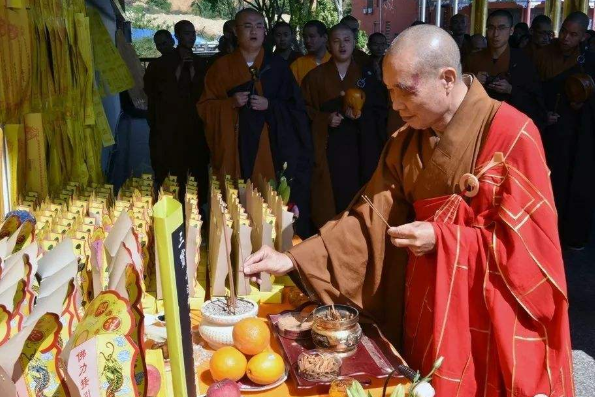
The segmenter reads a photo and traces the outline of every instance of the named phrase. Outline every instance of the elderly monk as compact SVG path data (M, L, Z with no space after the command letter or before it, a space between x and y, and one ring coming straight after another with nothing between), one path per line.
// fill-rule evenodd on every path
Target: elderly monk
M281 254L265 247L244 262L244 273L256 279L260 271L280 275L295 270L312 299L353 305L376 321L395 343L399 343L403 316L405 311L403 354L410 366L426 374L439 356L446 358L432 380L438 397L507 396L532 397L540 393L550 396L573 396L572 362L567 311L566 282L556 226L556 213L539 133L530 119L507 104L492 100L475 78L461 75L459 48L447 32L429 24L406 29L393 43L384 59L384 81L390 89L393 103L408 124L390 139L375 173L362 192L369 197L378 214L364 201L355 200L348 210L322 228L320 234Z
M542 98L541 87L534 65L521 49L513 48L509 45L509 40L512 30L512 15L507 10L496 10L490 14L487 20L487 37L488 47L482 51L471 54L464 60L463 70L467 73L473 73L484 86L491 97L500 101L505 101L531 117L536 124L540 127L545 124L546 113Z
M553 36L552 23L551 19L545 15L538 15L532 21L530 30L531 34L531 41L524 49L525 54L533 61L535 58L537 50L538 51L549 44Z
M591 160L595 158L594 145L591 141L593 135L595 111L593 107L593 96L585 103L574 103L572 98L568 97L565 86L568 79L578 73L589 72L594 65L586 56L584 65L578 62L583 59L583 46L589 21L588 16L581 12L575 12L568 15L562 25L558 39L538 52L535 60L538 71L543 83L546 108L549 112L550 124L543 133L543 140L547 160L552 172L552 183L559 215L560 232L562 241L567 248L582 249L587 243L590 233L595 202L594 187L592 182L595 165Z
M315 157L312 184L312 216L315 226L319 228L339 213L345 210L356 194L368 180L376 167L383 147L387 138L386 128L387 104L384 86L377 80L370 67L363 68L352 59L355 38L352 31L347 25L339 24L330 29L330 46L332 59L309 73L302 82L302 90L312 124ZM364 91L365 101L360 113L349 107L344 110L344 96L347 90L359 88Z
M307 115L302 96L286 61L278 56L265 53L262 46L265 32L263 16L254 10L248 8L237 12L235 20L235 31L239 46L231 53L217 60L206 75L204 92L198 104L198 111L205 125L205 131L211 154L211 164L215 174L223 172L235 178L252 179L262 176L268 180L276 178L287 162L285 174L291 186L290 201L298 206L301 215L298 224L298 234L307 234L310 178L312 166L312 146Z
M200 202L205 203L207 198L209 153L201 121L196 110L196 103L200 97L207 65L205 59L195 55L192 51L196 38L195 26L185 19L176 23L174 29L178 44L177 48L166 53L156 60L150 63L144 77L144 90L148 98L148 114L147 119L150 129L149 141L151 161L157 188L169 174L177 176L183 195L185 188L187 173L193 174L199 185Z
M328 61L332 57L327 50L328 33L326 26L323 22L316 20L309 20L304 26L302 30L303 40L305 46L308 54L295 60L290 66L298 85L301 85L302 80L308 73L319 65Z

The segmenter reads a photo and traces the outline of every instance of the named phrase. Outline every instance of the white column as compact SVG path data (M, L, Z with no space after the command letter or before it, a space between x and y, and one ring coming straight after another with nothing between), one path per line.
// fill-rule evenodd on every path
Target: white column
M436 3L436 9L435 7L436 12L436 16L435 20L436 26L440 27L441 25L441 17L442 15L441 10L442 0L437 0Z
M454 15L458 14L459 0L453 0L452 10L452 14Z
M427 21L426 20L426 0L421 0L420 20L423 22Z

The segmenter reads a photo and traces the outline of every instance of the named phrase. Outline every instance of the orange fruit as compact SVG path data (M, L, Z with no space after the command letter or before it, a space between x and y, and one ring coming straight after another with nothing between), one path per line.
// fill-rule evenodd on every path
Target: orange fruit
M234 326L232 334L235 347L243 353L247 355L255 355L261 353L269 346L270 338L270 332L266 323L258 318L245 318L239 322Z
M263 352L256 355L249 360L246 372L246 374L251 381L260 385L268 385L273 383L279 379L285 373L285 364L281 356L274 352Z
M212 377L216 382L226 378L230 379L237 382L244 376L247 366L247 361L245 356L235 348L231 346L227 346L219 349L212 356L209 364Z

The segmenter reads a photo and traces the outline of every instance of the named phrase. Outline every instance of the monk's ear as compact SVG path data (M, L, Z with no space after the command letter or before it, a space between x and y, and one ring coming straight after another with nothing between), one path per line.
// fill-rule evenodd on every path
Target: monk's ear
M456 82L458 77L457 72L454 68L447 67L447 68L442 69L441 76L444 86L446 90L451 91L455 85Z

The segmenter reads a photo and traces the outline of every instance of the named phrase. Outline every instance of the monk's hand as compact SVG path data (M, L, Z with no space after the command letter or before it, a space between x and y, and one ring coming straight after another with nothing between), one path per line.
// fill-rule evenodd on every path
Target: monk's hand
M389 228L387 233L391 238L391 242L398 247L408 248L415 256L421 256L431 252L435 249L436 237L433 226L428 222L415 222L395 227Z
M329 126L335 128L333 127L338 127L343 119L343 117L340 113L336 112L334 112L329 115L328 122Z
M263 111L267 109L268 109L268 99L262 96L256 95L252 95L250 98L251 109L256 110Z
M550 111L548 111L546 118L546 125L549 126L554 124L557 123L560 116L560 115L554 112Z
M504 79L501 79L496 81L489 85L489 88L499 93L506 94L510 94L512 91L512 86L508 81Z
M243 264L243 273L247 276L251 277L251 281L260 282L260 273L265 272L277 276L285 275L295 268L294 267L293 263L288 256L273 249L267 246L263 246L260 250L248 257Z
M486 82L488 77L488 74L489 73L481 71L483 72L478 72L477 77L478 81L483 85L485 85Z
M355 120L361 117L361 113L356 117L354 116L354 112L352 108L350 107L348 107L345 112L345 116L349 118L350 119Z
M238 92L234 94L233 95L233 107L238 108L243 107L248 102L249 96L249 92Z

